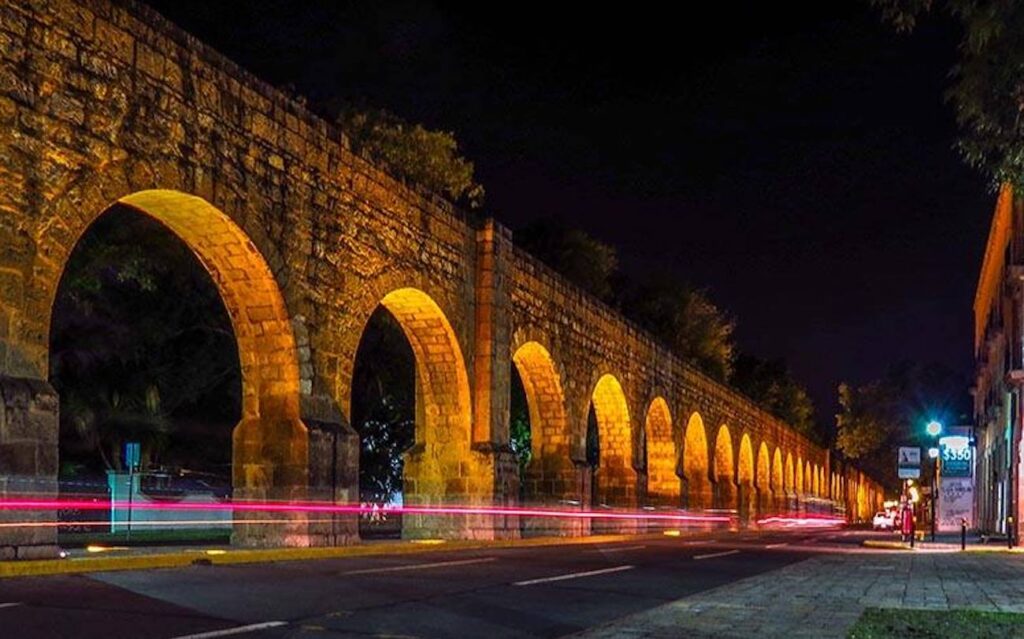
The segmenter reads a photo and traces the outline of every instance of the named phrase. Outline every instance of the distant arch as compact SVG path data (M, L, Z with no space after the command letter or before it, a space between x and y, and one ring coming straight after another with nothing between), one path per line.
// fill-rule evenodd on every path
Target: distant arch
M771 489L771 469L769 449L766 443L762 441L758 450L757 460L756 483L759 490L763 491Z
M703 508L708 506L710 498L708 444L704 424L699 413L694 412L688 420L684 435L683 467L688 489L688 506L692 508Z
M741 438L737 471L737 483L749 486L754 483L755 476L754 460L752 443L749 434L744 433Z
M647 495L649 500L654 503L678 506L680 495L680 480L676 472L678 456L672 430L672 417L666 400L659 396L651 402L647 411L645 421L647 464Z
M794 459L792 453L790 452L786 454L785 463L785 476L784 474L785 488L786 492L791 494L795 492L795 482Z
M771 480L773 493L777 496L785 490L785 480L783 460L781 449L777 446L774 451L772 467L772 478Z
M732 479L734 476L734 463L732 443L732 439L728 427L723 424L719 429L716 437L715 452L715 479L727 478Z

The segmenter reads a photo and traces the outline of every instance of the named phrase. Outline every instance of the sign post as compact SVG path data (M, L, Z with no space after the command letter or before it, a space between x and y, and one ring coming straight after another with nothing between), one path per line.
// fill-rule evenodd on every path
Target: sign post
M974 476L974 447L972 441L970 427L957 427L950 429L950 434L939 439L940 468L938 528L940 532L953 532L973 526Z
M132 510L133 500L133 495L135 491L135 473L140 463L141 457L141 444L138 442L129 442L125 444L124 458L125 464L128 469L128 506L127 519L126 542L130 544L131 538Z

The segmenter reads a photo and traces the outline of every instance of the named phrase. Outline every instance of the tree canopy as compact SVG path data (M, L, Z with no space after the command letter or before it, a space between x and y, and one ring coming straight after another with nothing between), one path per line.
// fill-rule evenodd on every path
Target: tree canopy
M727 383L732 373L735 347L733 333L735 329L735 320L712 302L705 291L677 281L665 280L636 286L624 291L623 312L650 331L682 357L710 376Z
M883 19L900 31L912 31L924 16L934 9L939 9L953 18L962 27L962 37L958 48L959 58L951 73L953 81L946 96L953 105L961 132L957 146L968 164L982 170L995 189L1008 182L1019 193L1024 193L1024 38L1024 5L1014 2L984 2L980 0L869 0L872 5L880 9Z
M484 187L475 181L474 164L460 155L457 140L452 132L430 130L419 124L412 124L382 109L368 109L345 105L338 109L337 123L348 137L356 152L367 154L372 160L384 163L402 177L475 210L484 204Z
M968 423L968 408L964 380L948 369L941 366L904 362L891 367L881 378L859 385L844 383L839 386L840 411L836 417L837 432L836 447L845 457L857 461L862 468L889 487L897 487L895 449L902 445L932 446L924 431L925 424L934 419L948 426Z
M816 425L814 417L815 410L812 400L804 388L797 383L785 361L781 359L766 360L747 354L742 354L735 359L730 381L732 385L798 431L815 441L822 442L825 438Z
M515 235L516 243L556 270L568 279L598 298L612 304L618 291L616 287L619 264L617 251L614 247L599 240L580 229L566 227L561 221L550 218L541 218L517 231Z

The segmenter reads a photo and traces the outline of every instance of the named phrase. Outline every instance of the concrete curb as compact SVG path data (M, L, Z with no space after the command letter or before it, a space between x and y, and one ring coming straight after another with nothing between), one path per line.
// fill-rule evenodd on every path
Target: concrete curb
M933 546L927 545L931 542L918 542L917 546L911 548L908 542L864 540L861 545L867 548L912 551L925 551L934 552L943 551L947 552L992 553L1019 554L1024 553L1024 548L1016 547L1012 549L998 546L987 546L969 545L962 552L958 545Z
M862 546L868 548L898 550L912 550L908 544L903 542L868 540L862 541Z
M492 549L568 545L580 545L663 538L662 534L607 535L575 538L567 537L548 537L512 540L466 541L404 541L392 543L366 544L338 547L252 549L213 548L209 549L185 549L171 553L165 552L148 555L89 557L64 559L14 561L0 562L0 579L33 576L184 567L196 564L205 565L224 565L406 554L420 554L450 550Z

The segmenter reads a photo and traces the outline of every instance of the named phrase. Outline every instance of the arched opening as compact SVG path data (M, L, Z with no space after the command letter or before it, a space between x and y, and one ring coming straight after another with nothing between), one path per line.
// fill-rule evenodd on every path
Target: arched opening
M758 514L762 515L770 510L771 496L771 467L769 451L767 444L763 440L758 448L756 477Z
M749 520L755 509L756 505L753 499L754 463L753 448L749 435L745 432L741 438L737 471L737 502L740 515L744 520Z
M614 507L635 507L636 489L636 473L633 467L633 445L629 411L623 390L618 380L609 373L598 380L591 397L591 408L593 413L597 443L597 468L594 479L595 493L595 505Z
M807 461L804 466L803 481L803 492L808 495L813 495L813 473L811 465L809 461Z
M69 243L41 237L48 259L37 262L36 276L51 301L46 327L53 340L55 383L67 390L64 424L85 433L112 427L93 441L102 443L111 466L123 456L117 442L137 441L143 445L143 464L183 468L182 448L214 465L228 464L212 474L230 475L230 491L236 499L290 499L302 496L307 486L308 448L306 431L299 418L299 372L295 345L287 309L270 267L246 234L229 217L201 198L175 191L153 190L126 195L110 208L82 215ZM107 329L122 323L127 332L119 335L137 354L118 353L135 359L115 375L97 374L88 400L62 376L79 375L89 369L78 355L110 348L118 341L102 330L85 333L80 325L71 333L60 314L82 302L111 295L110 278L127 287L198 286L170 305L155 295L146 303L167 309L162 321L182 322L175 314L194 315L169 337L166 326L147 319L155 307L140 308L132 326L109 315ZM240 543L309 543L305 526L298 518L275 525L234 525L233 532ZM133 249L96 248L95 234L142 232L141 245ZM111 265L89 276L91 292L69 301L64 293L83 290L75 272L85 264L95 267L108 259ZM163 271L160 261L168 257L184 268ZM162 361L158 369L132 369L141 362ZM143 489L126 481L123 491L133 494ZM205 439L189 433L197 428L205 434ZM130 262L116 264L119 254ZM74 462L70 449L64 460Z
M520 461L521 475L521 497L524 505L545 507L564 505L564 501L578 497L579 490L576 472L569 455L570 437L561 380L551 356L543 346L536 342L529 342L519 347L512 357L512 395L510 405L510 433L513 449ZM556 521L522 518L521 527L530 534L542 532L571 532L579 525L573 521L567 530L565 520Z
M785 460L785 469L784 473L785 489L788 496L792 496L795 492L795 478L794 461L792 453L787 453Z
M805 493L804 470L804 465L802 459L797 455L795 462L794 490L799 496Z
M772 490L774 501L774 506L776 510L781 510L785 508L785 477L782 453L780 448L776 447L773 455L772 472Z
M723 424L719 429L716 437L714 463L715 493L715 508L736 509L735 494L735 471L732 441L728 427Z
M698 413L693 413L689 418L684 435L683 468L687 486L687 507L691 509L700 509L707 508L711 501L711 488L709 478L709 458L708 445L703 421Z
M360 338L353 367L351 399L351 423L360 440L359 467L359 499L361 503L381 507L403 503L405 455L415 443L416 387L415 356L407 338L395 317L384 306L378 306L369 319ZM401 536L401 516L375 512L359 517L359 532L362 538L388 538Z
M385 295L364 329L363 336L380 328L376 321L386 318L400 328L413 355L413 380L408 380L410 372L406 366L404 380L393 374L394 387L384 392L399 395L412 384L414 389L413 440L400 460L391 459L402 471L402 503L409 505L471 504L491 493L470 450L470 405L468 379L461 350L454 332L444 313L429 295L416 288L401 288ZM406 515L402 522L402 535L408 537L435 536L450 537L461 536L471 523L457 516ZM353 412L362 399L352 396ZM396 454L409 442L403 441L391 453ZM353 370L359 370L362 365L358 355ZM407 413L398 416L399 421L409 419Z
M858 481L856 487L856 521L865 521L870 515L869 511L870 507L867 491L865 486L862 481Z
M680 479L676 473L677 465L677 454L675 440L672 433L671 415L666 401L661 397L657 397L651 403L646 414L645 425L647 461L647 496L649 503L656 505L678 507L680 503Z

